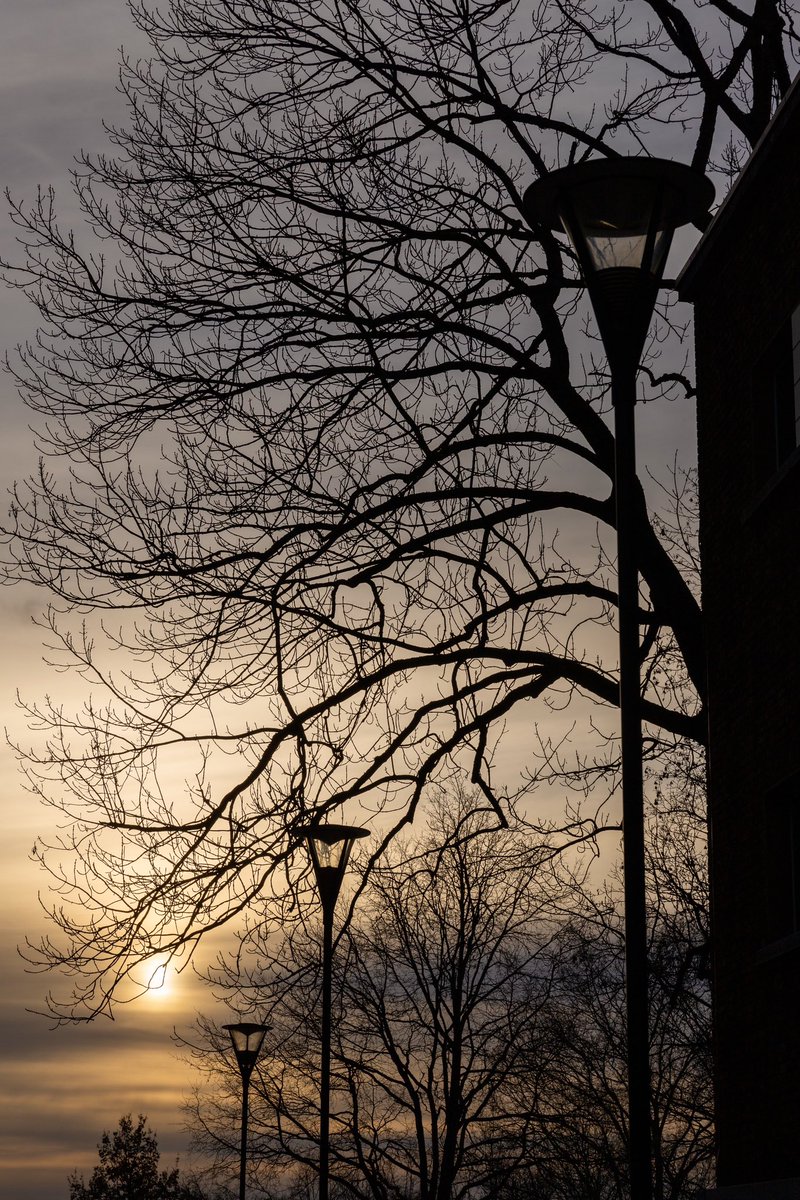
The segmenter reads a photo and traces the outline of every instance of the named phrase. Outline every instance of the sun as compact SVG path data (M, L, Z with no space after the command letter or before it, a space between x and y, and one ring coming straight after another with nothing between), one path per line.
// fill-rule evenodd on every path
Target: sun
M146 990L147 995L153 999L161 1000L171 996L173 989L171 975L166 962L156 963L149 977Z

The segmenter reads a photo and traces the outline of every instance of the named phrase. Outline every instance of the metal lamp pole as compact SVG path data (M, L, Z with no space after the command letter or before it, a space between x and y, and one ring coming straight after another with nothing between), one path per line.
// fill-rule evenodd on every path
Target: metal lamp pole
M245 1200L247 1148L247 1135L249 1104L249 1088L251 1075L264 1041L264 1037L271 1027L254 1023L241 1023L224 1025L230 1036L243 1084L241 1126L239 1200Z
M650 158L618 158L586 161L552 173L527 189L523 200L530 223L564 230L572 241L592 303L611 370L614 417L614 481L618 558L619 683L624 875L628 1104L628 1151L632 1200L650 1200L652 1195L647 924L645 869L637 533L641 502L635 463L635 428L636 376L674 229L706 214L715 195L712 183L684 164Z
M322 1037L321 1045L319 1164L319 1200L328 1200L329 1192L331 1026L332 1000L333 918L336 903L353 844L358 839L367 836L370 831L360 827L330 824L318 824L303 831L312 864L323 913Z

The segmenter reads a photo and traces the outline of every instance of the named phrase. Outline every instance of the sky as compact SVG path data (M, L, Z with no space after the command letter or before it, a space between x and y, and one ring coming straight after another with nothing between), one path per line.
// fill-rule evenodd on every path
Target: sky
M104 1129L114 1128L122 1114L145 1112L157 1134L166 1166L181 1152L183 1162L188 1139L182 1128L181 1101L196 1078L180 1060L171 1039L174 1026L187 1033L195 1011L217 1012L212 997L186 973L158 993L122 1010L115 1021L58 1029L25 1009L41 1007L48 979L27 973L15 947L45 930L36 899L45 879L28 857L35 835L47 828L51 819L25 791L10 748L0 745L0 801L3 833L0 844L0 1196L5 1200L57 1200L68 1195L67 1176L76 1168L88 1174L97 1157L96 1146ZM138 43L124 0L3 0L0 48L0 182L19 196L31 196L38 184L55 185L66 218L72 207L66 181L73 157L81 148L100 149L106 144L100 118L118 120L124 111L116 89L119 46L134 50ZM30 619L38 599L20 587L0 589L0 722L12 736L24 736L24 724L13 703L18 686L29 696L59 689L59 680L41 661L39 639ZM34 458L25 414L8 377L0 377L3 422L0 443L0 477L3 492ZM19 294L0 289L0 337L5 351L34 331L34 312ZM4 204L0 213L0 254L13 256L13 236Z
M0 844L0 961L3 983L0 1000L0 1196L13 1200L54 1200L67 1194L67 1175L74 1170L90 1171L102 1130L114 1127L123 1113L147 1113L168 1163L187 1148L187 1137L182 1128L181 1099L197 1081L178 1056L170 1038L173 1028L187 1032L197 1009L216 1015L215 1001L188 972L160 992L122 1010L115 1021L53 1030L46 1020L25 1010L41 1007L48 980L26 972L15 947L45 931L36 896L45 881L29 857L34 837L49 828L50 818L25 791L11 750L0 746L0 798L3 834ZM18 196L31 196L38 184L55 185L66 224L74 213L66 181L73 157L81 149L101 149L106 145L100 119L121 120L124 108L116 91L118 47L123 44L134 53L139 45L124 0L3 0L3 38L0 44L0 181ZM11 739L25 736L24 723L14 704L17 687L30 696L59 692L60 680L43 662L38 634L31 621L39 600L20 586L0 591L0 710ZM690 401L639 409L638 428L640 458L665 466L678 446L691 459L695 416ZM4 491L34 460L26 416L8 378L0 379L4 431L0 443L0 482ZM34 332L34 314L18 292L0 292L0 333L4 351ZM0 253L13 257L13 233L4 210L0 216ZM674 274L688 250L690 234L678 239L668 274Z

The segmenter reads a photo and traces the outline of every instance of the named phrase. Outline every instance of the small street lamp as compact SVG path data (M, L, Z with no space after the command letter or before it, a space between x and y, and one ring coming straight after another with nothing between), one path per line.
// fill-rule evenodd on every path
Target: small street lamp
M626 963L626 996L630 1186L632 1200L650 1200L652 1193L650 1111L649 1023L641 709L637 524L641 498L636 479L634 413L637 371L675 228L704 218L715 196L712 182L685 164L651 158L615 158L587 161L553 172L526 189L523 204L530 224L563 229L570 238L587 287L611 370L615 444L615 490L618 562L619 652Z
M303 830L312 864L323 913L322 1039L321 1059L319 1174L319 1200L328 1200L329 1182L330 1075L333 935L333 914L354 840L368 836L369 830L360 827L331 824L324 825L318 824Z
M252 1072L262 1047L265 1035L271 1027L266 1025L251 1023L223 1025L229 1033L242 1079L243 1087L240 1162L239 1200L245 1200L249 1087Z

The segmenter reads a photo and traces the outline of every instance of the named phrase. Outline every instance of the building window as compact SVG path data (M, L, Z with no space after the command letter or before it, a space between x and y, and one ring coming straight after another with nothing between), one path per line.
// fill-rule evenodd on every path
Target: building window
M782 327L759 363L757 374L758 389L765 402L771 434L768 458L771 471L781 466L793 453L800 444L800 307L798 307Z
M800 775L795 775L767 795L767 827L765 875L769 892L768 940L776 940L800 933Z

